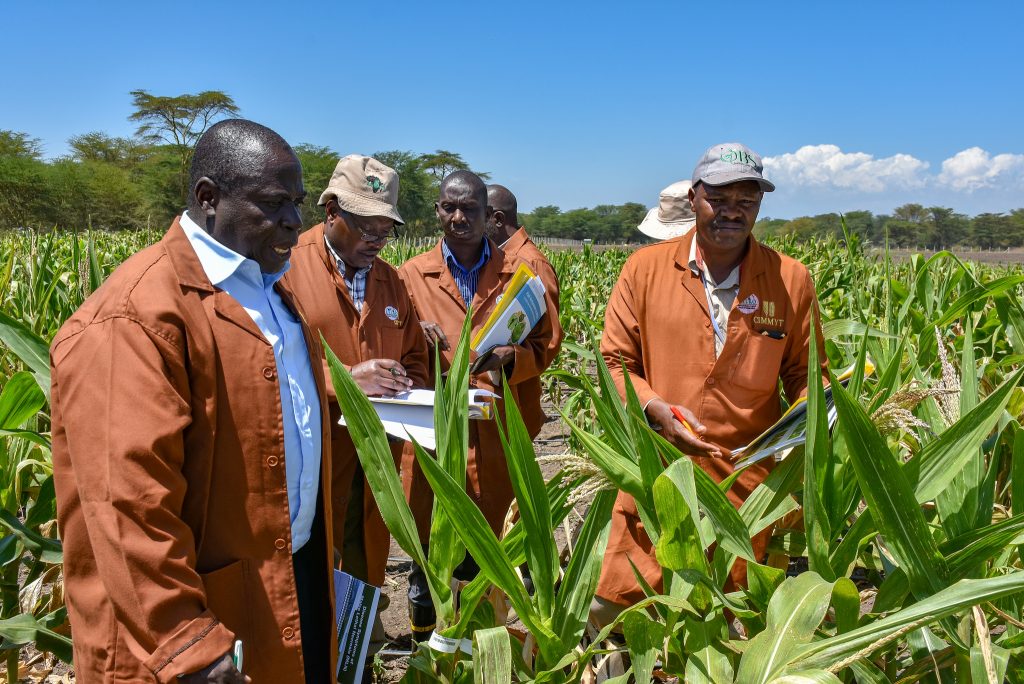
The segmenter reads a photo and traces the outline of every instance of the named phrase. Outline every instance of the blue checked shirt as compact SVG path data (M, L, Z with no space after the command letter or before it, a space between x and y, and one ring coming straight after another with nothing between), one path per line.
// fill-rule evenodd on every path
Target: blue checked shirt
M345 263L334 249L325 235L325 242L327 249L334 259L336 266L341 274L357 311L361 314L365 302L367 278L369 272L372 267L372 263L364 268L357 270L351 280L346 276L347 270Z
M455 280L460 293L467 307L471 304L477 290L480 271L489 259L491 254L488 240L484 239L482 253L476 264L467 270L461 265L448 248L446 242L442 239L442 253L450 272Z
M243 257L217 241L190 219L186 212L179 222L211 283L235 299L250 316L273 349L278 375L283 427L283 437L293 554L309 540L315 512L320 476L321 444L321 429L319 396L301 323L273 287L291 265L274 274L262 273L256 261ZM263 429L268 426L253 426L253 429Z

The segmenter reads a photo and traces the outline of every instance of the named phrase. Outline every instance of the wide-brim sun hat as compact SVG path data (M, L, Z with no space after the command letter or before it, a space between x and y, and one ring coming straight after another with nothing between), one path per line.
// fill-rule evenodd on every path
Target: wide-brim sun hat
M319 198L318 205L323 206L331 199L335 199L339 207L346 212L361 216L380 216L389 218L400 224L405 224L397 209L399 186L399 178L397 172L372 157L352 154L342 158L336 166L328 185Z
M681 236L693 228L696 222L696 217L688 197L692 182L684 180L671 184L659 193L659 205L649 210L642 222L637 227L640 232L654 239L663 240Z

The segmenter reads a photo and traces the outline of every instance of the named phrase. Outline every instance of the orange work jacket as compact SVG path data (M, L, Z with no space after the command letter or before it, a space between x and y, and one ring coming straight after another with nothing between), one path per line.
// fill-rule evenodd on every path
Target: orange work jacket
M777 384L781 381L787 397L792 401L806 392L811 309L817 305L814 287L806 266L751 239L741 266L739 292L728 319L726 342L717 360L714 351L714 334L702 280L688 266L691 243L696 231L640 249L627 260L606 310L601 352L623 397L624 375L628 373L642 405L656 398L689 408L707 428L704 440L732 449L745 445L782 416ZM620 493L613 511L612 529L597 593L598 597L627 606L645 597L636 582L627 559L631 559L654 588L661 588L661 571L631 496ZM774 462L749 467L729 491L729 499L738 507L765 478ZM719 482L734 471L729 460L693 457L694 462ZM754 540L756 556L763 555L769 535L761 534ZM765 330L786 335L781 340L762 334Z
M299 612L293 567L281 406L274 350L236 299L211 284L177 219L163 239L126 260L60 329L51 346L52 382L53 458L59 525L64 546L65 592L73 634L75 671L79 682L174 682L179 674L197 671L229 652L236 637L245 643L245 670L255 681L299 684L304 681ZM323 489L332 481L326 390L319 365L314 365L323 425L320 482L325 535L307 543L324 545L324 610L333 606L331 498ZM304 326L310 359L321 357L320 345ZM288 305L302 317L282 283L276 287Z
M408 261L399 269L420 319L439 323L450 343L451 349L441 353L442 373L449 368L467 311L457 285L444 260L440 241L433 249ZM495 422L472 420L470 424L467 492L477 504L495 533L499 533L509 506L514 497L502 447ZM515 399L531 437L536 436L545 420L541 406L540 385L534 382L553 361L560 347L561 332L556 311L549 302L547 311L521 345L516 345L514 364L508 380L510 393L502 399ZM474 334L485 322L519 263L491 242L491 257L479 272L478 288L472 303L472 327ZM407 447L403 455L402 468L403 484L423 540L427 541L433 497L417 465L411 448ZM470 377L474 386L504 395L504 390L490 382L487 373ZM495 407L497 416L504 416L504 406L499 401Z
M322 335L342 363L348 368L367 360L382 358L400 361L416 387L426 386L428 373L427 344L411 301L396 269L380 258L376 258L367 276L365 299L361 313L356 309L344 280L327 249L324 239L324 224L319 224L302 235L292 253L290 269L283 279L305 312L308 324L315 335ZM347 512L353 478L358 462L355 447L347 430L337 423L341 414L324 359L324 368L328 392L335 481L333 485L336 535L344 534L343 520ZM363 502L363 536L369 581L378 586L383 586L390 538L367 482ZM394 443L392 449L397 468L401 456L402 443ZM335 538L335 546L340 550L344 548L343 539Z

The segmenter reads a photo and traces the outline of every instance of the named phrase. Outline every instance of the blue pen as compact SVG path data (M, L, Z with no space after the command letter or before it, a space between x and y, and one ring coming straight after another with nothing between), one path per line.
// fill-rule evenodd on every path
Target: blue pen
M235 640L233 647L232 659L236 670L241 673L243 669L243 642L240 640Z

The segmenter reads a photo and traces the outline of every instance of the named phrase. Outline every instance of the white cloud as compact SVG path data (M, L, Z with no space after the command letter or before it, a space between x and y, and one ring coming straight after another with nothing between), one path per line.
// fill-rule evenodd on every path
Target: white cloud
M936 177L939 183L954 190L970 192L984 188L1016 187L1024 187L1024 155L1008 154L998 154L993 157L986 151L978 147L973 147L962 151L942 162L942 172Z
M1024 205L1024 154L1008 153L991 153L979 147L965 149L932 166L928 161L903 153L880 158L864 152L846 152L834 144L803 146L795 151L764 158L766 176L777 184L779 191L766 198L765 208L773 216L792 216L864 209L883 213L910 202L933 206L946 206L968 214L1009 211Z
M763 158L767 177L782 186L826 186L870 192L880 192L897 188L921 188L927 181L928 163L905 153L879 159L864 152L845 153L836 145L825 144L803 146L795 152Z

